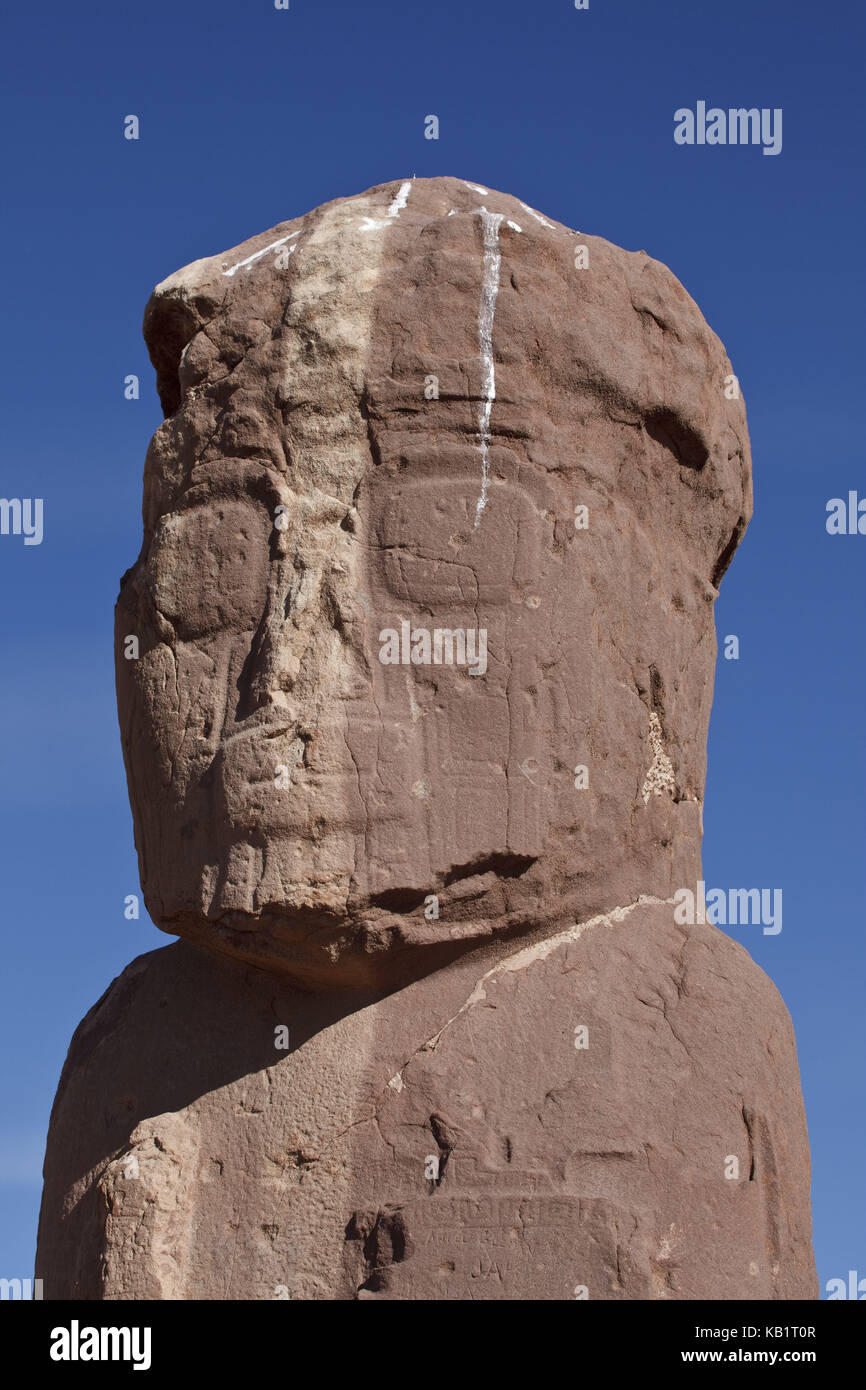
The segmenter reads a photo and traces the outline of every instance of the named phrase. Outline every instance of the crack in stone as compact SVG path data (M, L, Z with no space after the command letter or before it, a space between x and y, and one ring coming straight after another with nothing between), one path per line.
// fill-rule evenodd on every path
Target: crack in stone
M457 1012L433 1035L417 1048L386 1085L398 1093L404 1088L403 1072L417 1054L423 1051L434 1051L445 1031L470 1007L486 999L485 982L496 975L518 971L546 958L561 946L579 940L587 930L604 925L620 924L636 907L647 905L674 905L674 898L664 899L647 895L642 895L631 904L617 907L607 913L598 915L582 923L577 923L563 931L523 949L503 959L479 978L469 996Z

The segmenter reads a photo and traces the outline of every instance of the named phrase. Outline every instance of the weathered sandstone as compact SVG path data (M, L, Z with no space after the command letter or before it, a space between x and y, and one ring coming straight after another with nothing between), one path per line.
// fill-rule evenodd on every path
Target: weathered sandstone
M809 1160L793 1033L780 997L743 948L712 927L677 925L672 895L701 879L701 817L715 650L713 599L752 511L746 412L723 347L675 276L653 259L559 225L505 194L446 178L389 184L330 204L178 272L155 289L144 325L165 415L146 456L143 551L122 582L117 611L118 704L145 902L155 923L182 940L134 961L84 1020L73 1039L51 1120L37 1270L48 1297L119 1298L763 1299L816 1296L809 1218Z

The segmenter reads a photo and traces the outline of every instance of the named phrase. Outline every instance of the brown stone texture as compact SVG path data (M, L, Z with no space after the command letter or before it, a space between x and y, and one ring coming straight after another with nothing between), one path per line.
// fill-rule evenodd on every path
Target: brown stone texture
M78 1027L62 1077L49 1133L37 1271L48 1298L763 1299L817 1296L810 1237L808 1147L791 1022L777 992L743 949L713 927L677 924L672 897L700 880L701 815L715 650L713 599L752 510L746 417L724 349L676 278L655 260L559 225L510 196L442 177L389 184L327 205L170 276L149 300L144 327L166 416L146 456L142 553L121 583L116 633L118 703L144 897L153 921L182 940L134 961Z

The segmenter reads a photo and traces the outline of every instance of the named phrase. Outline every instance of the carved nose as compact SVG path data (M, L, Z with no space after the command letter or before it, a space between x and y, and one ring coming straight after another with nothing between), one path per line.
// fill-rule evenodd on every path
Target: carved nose
M291 663L287 662L289 635L286 630L292 574L279 559L272 567L265 610L251 643L238 682L237 720L246 720L259 709L280 705L280 695L291 688L293 677Z

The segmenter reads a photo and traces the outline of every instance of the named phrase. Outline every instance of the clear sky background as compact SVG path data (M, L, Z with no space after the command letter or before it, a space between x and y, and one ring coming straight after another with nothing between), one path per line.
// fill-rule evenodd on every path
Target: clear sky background
M124 920L124 895L140 891L114 702L111 616L120 576L139 553L141 472L147 444L161 417L139 323L152 285L191 260L221 252L322 202L397 178L451 174L513 194L563 223L665 261L691 293L726 346L746 396L755 467L756 517L720 591L716 630L740 636L740 660L719 660L710 735L704 866L707 885L782 887L785 913L779 936L749 926L730 929L775 981L794 1017L812 1149L815 1241L820 1281L866 1270L864 1231L864 566L866 537L826 534L826 501L866 487L863 453L864 310L863 4L782 0L593 0L579 13L571 0L295 0L282 12L269 0L149 0L144 4L42 2L5 11L0 95L2 129L3 425L0 496L44 498L46 534L40 547L0 535L0 833L4 935L0 989L0 1277L32 1274L46 1123L67 1045L80 1018L133 956L169 941L147 920ZM673 111L696 104L783 108L783 152L774 158L753 147L677 147ZM123 400L126 374L141 376L141 400ZM141 140L123 139L125 115L140 116ZM440 140L424 140L425 115L439 115Z

